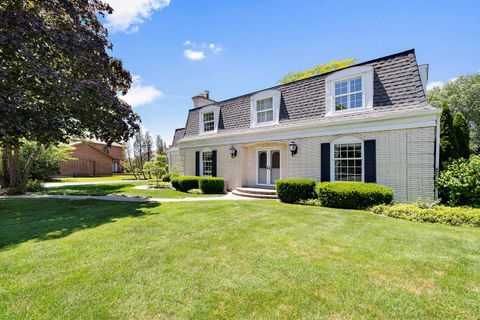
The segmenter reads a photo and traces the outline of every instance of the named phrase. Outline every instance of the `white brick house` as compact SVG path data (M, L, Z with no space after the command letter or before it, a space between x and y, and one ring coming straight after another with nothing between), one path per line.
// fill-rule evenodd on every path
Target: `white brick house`
M306 177L321 181L353 181L376 182L393 188L396 192L396 201L411 202L423 198L431 199L435 197L435 171L439 163L439 124L440 110L432 107L427 102L425 92L427 65L417 65L414 49L362 63L337 71L274 87L219 102L210 99L208 92L194 97L194 108L190 109L185 128L177 129L172 147L169 151L170 168L176 167L182 175L217 176L225 178L228 189L234 189L241 186L266 187L272 186L277 178Z

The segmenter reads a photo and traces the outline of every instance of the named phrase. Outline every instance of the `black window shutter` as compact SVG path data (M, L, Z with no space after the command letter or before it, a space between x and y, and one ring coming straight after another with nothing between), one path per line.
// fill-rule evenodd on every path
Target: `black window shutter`
M212 176L215 177L217 176L217 152L218 151L214 150L212 152Z
M200 176L200 152L198 151L196 151L195 156L195 174L196 176Z
M376 181L376 140L365 140L364 143L365 174L364 181L367 182L371 182L375 183Z
M330 143L322 143L321 146L321 180L322 182L327 181L331 181L330 172Z

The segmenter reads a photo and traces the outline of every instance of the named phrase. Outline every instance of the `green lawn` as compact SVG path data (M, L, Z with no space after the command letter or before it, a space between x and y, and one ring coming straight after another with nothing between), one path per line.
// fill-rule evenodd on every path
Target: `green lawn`
M0 319L191 319L220 318L267 319L316 318L339 319L361 318L366 319L425 319L432 318L455 319L477 319L480 312L480 229L403 221L363 212L281 204L273 201L225 201L149 204L91 201L0 199Z
M116 175L101 177L72 177L56 178L55 180L59 182L88 182L107 181L117 181L129 179L131 180L135 180L135 177L132 175L122 174L118 174L120 175Z
M135 189L134 186L145 185L145 182L141 183L127 183L87 185L79 185L69 186L53 187L47 188L40 192L40 194L63 195L91 195L95 196L116 195L133 196L151 198L175 198L198 197L221 196L219 195L192 194L168 189Z

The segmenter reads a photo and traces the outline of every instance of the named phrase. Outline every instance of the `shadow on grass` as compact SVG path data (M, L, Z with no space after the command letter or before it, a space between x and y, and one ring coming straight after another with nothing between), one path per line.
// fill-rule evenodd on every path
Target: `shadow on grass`
M46 189L41 193L45 194L60 195L84 195L101 196L105 196L111 194L116 194L120 193L131 187L135 185L123 183L121 184L111 184L83 185L69 186L51 187Z
M99 226L103 224L113 222L119 218L145 216L144 209L156 207L160 205L159 203L137 203L84 200L22 199L0 199L0 249L21 243L32 239L47 240L61 238L78 231Z

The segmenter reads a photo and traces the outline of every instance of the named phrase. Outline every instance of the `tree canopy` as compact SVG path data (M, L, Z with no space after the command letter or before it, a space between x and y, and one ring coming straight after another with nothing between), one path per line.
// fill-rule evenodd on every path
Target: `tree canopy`
M471 136L471 147L476 153L480 153L480 73L476 73L471 75L457 77L459 78L446 84L442 88L438 87L434 87L428 91L428 97L430 104L437 107L441 107L443 103L447 103L454 113L461 112L467 121L470 128Z
M54 0L48 1L4 0L0 5L0 77L0 144L15 144L22 138L43 143L67 142L70 137L75 136L89 135L108 142L126 140L131 137L138 127L139 116L133 112L131 107L116 96L118 92L125 94L131 86L131 74L125 70L121 61L108 55L107 50L113 48L107 37L107 31L98 20L97 13L101 15L112 12L111 7L99 0Z
M331 62L323 64L318 64L311 68L306 70L302 71L291 72L287 74L282 78L279 81L280 84L284 84L298 80L299 80L322 74L333 71L345 68L355 64L357 61L356 57L351 59L339 60L341 61L332 60Z
M132 79L120 60L110 56L107 51L112 49L112 45L107 38L108 33L99 20L99 16L112 13L112 8L107 4L99 0L54 0L44 1L22 0L2 0L0 4L0 143L4 150L3 162L11 171L4 174L4 178L14 178L19 172L18 164L20 144L27 140L47 145L53 143L68 142L70 138L75 136L94 137L109 143L116 141L128 140L138 129L139 117L128 104L119 98L118 94L126 94L130 87ZM34 151L31 158L36 156Z

